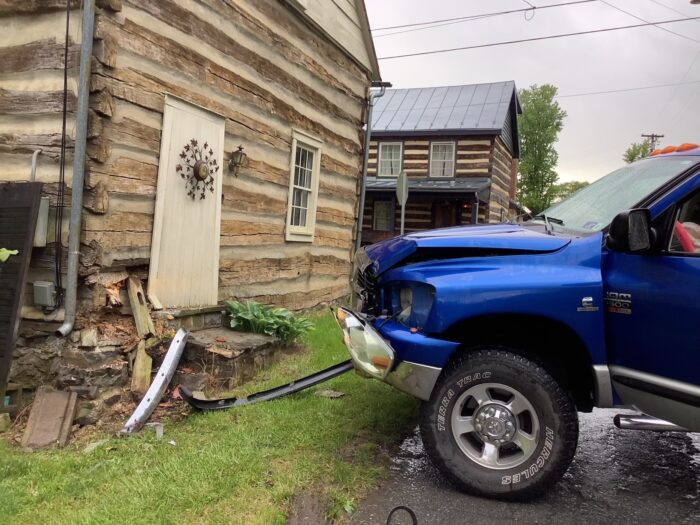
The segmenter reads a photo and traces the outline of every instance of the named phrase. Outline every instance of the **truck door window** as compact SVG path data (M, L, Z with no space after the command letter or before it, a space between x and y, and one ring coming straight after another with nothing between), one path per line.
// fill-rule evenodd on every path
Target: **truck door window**
M677 210L672 233L669 245L669 252L676 253L685 253L700 254L700 191L678 206Z

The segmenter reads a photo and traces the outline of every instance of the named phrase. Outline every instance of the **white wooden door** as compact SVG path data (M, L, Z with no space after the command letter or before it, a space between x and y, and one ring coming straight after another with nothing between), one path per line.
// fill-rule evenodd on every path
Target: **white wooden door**
M218 300L218 281L222 180L224 175L223 156L225 125L225 118L169 96L165 103L149 274L148 293L155 296L165 308L216 305Z

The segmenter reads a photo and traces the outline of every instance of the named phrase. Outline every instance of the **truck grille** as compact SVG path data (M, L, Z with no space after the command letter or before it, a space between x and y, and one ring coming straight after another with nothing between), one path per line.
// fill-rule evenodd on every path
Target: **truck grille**
M373 274L371 266L362 271L357 270L353 284L354 290L360 301L361 305L360 307L362 312L372 315L380 315L379 294L379 290L377 281L377 277Z

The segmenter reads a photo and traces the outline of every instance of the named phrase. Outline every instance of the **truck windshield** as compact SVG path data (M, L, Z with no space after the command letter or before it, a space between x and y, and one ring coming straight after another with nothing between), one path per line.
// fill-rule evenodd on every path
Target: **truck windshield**
M599 231L606 227L617 214L633 207L650 194L698 162L698 157L684 156L671 156L645 159L628 165L613 172L582 189L569 198L551 207L535 217L532 222L549 222L549 226L555 229L563 229L581 233L591 233Z

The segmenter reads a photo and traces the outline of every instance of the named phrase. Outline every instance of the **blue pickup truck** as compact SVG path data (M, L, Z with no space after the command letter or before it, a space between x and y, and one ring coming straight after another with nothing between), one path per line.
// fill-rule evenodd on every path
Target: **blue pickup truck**
M354 309L338 308L336 315L357 372L382 380L422 400L420 427L425 447L435 463L454 484L471 493L507 499L523 499L541 492L562 476L575 454L578 436L578 411L587 412L596 407L628 407L641 412L638 416L617 415L614 423L625 429L700 431L700 148L693 144L670 147L613 172L526 222L449 228L401 236L361 249L356 256L352 282L359 302Z

